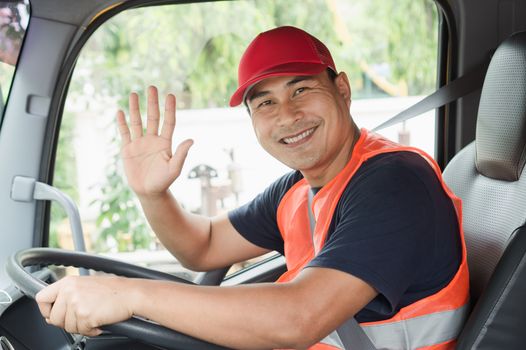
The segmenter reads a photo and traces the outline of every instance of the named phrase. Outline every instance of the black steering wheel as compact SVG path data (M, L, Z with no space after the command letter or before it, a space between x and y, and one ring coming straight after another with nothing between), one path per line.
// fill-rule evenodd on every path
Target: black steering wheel
M193 284L194 283L172 275L134 265L108 258L87 253L48 248L33 248L20 251L9 258L6 265L6 272L18 288L26 295L34 299L36 294L48 285L46 283L30 274L24 267L39 265L43 266L54 265L59 265L83 268L129 277L159 280L168 280L180 283ZM196 350L226 350L227 348L204 341L167 328L149 321L133 317L128 320L110 325L103 326L101 329L145 343L161 347L166 349L177 350L189 349Z

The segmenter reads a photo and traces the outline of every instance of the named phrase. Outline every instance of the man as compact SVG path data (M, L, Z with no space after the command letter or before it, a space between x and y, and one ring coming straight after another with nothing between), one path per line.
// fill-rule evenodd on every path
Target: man
M61 280L37 294L40 310L48 322L74 332L97 336L101 325L125 320L134 315L145 317L187 334L230 347L245 349L280 348L342 349L343 345L330 334L349 318L356 317L376 347L414 349L432 345L434 350L452 348L466 309L468 292L465 253L459 221L460 209L458 201L441 181L440 172L433 160L418 150L400 146L357 127L350 116L351 92L346 73L338 73L328 49L318 39L295 27L282 27L259 34L247 49L239 65L239 87L231 99L231 106L246 103L258 141L267 152L296 171L282 177L251 202L223 216L207 218L184 212L167 188L180 174L191 140L183 141L172 155L171 142L175 124L175 96L167 95L165 119L159 134L160 115L156 88L149 87L147 128L144 136L137 94L130 94L130 128L122 111L117 116L122 140L122 155L129 184L138 196L151 226L165 246L187 267L197 270L211 270L276 250L285 254L288 270L277 283L229 287L206 287L114 277L74 277Z

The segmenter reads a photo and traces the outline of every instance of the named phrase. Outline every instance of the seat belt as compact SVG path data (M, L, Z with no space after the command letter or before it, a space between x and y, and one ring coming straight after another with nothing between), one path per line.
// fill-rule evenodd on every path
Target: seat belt
M338 335L343 346L344 346L344 350L376 350L376 349L372 342L353 316L345 322L335 331ZM314 239L314 230L316 223L312 210L312 202L314 195L313 190L309 188L308 195L308 212L311 235Z
M372 129L373 132L377 131L412 118L430 110L435 109L463 97L476 90L482 87L484 79L491 57L491 55L486 59L473 70L454 80L443 86L430 95L384 122Z

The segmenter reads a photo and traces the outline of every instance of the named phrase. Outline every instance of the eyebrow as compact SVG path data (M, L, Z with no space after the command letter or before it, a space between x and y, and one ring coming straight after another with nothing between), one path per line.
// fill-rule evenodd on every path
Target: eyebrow
M260 91L249 95L246 100L249 103L253 101L255 99L266 95L270 93L270 91L266 90L264 91Z
M288 87L292 86L300 82L308 80L313 80L313 76L297 76L292 79L288 81L285 85ZM270 93L270 91L266 90L262 90L264 91L259 91L249 95L246 100L250 103L251 102L255 99L266 95Z
M295 77L286 83L287 86L291 86L300 82L308 80L312 80L314 79L313 76L299 76Z

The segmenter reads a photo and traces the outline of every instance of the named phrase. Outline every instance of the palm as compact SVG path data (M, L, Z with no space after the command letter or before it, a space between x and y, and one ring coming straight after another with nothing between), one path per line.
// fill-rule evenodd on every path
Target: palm
M172 137L175 125L175 99L174 95L168 95L166 101L165 119L159 134L159 111L157 91L153 86L148 89L148 118L146 132L143 136L141 116L140 117L137 94L130 94L130 128L127 123L123 112L119 111L117 118L122 141L121 153L127 178L132 189L139 195L156 195L167 191L169 186L180 174L186 155L191 144L188 140L180 144L175 153L172 155Z
M128 181L132 189L137 193L158 193L164 191L175 179L173 169L170 169L170 160L172 155L171 146L171 142L158 136L146 135L131 142L123 147L121 153Z

